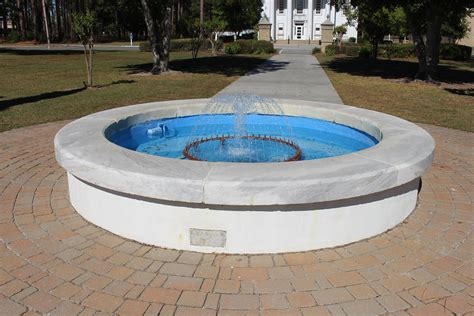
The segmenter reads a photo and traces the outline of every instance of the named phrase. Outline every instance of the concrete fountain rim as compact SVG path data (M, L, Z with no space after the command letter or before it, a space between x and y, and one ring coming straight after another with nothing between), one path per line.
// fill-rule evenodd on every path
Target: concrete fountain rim
M86 116L68 124L57 133L54 143L57 160L71 175L85 182L117 193L175 203L192 203L212 205L250 205L257 206L307 204L348 199L372 194L398 187L420 177L431 164L435 146L433 138L422 128L403 119L382 113L344 105L312 101L290 100L278 100L286 115L303 116L331 121L359 129L380 140L379 144L365 150L341 156L322 159L293 162L248 164L236 163L213 163L172 159L148 155L123 148L110 142L106 137L110 133L137 123L153 119L199 114L209 99L186 100L155 102L128 106L105 111Z

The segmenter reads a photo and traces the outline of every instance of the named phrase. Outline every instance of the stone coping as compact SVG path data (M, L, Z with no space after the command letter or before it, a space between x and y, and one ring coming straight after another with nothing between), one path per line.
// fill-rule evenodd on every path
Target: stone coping
M434 151L434 140L426 131L414 124L396 117L381 113L338 104L293 100L278 100L286 115L313 117L332 121L362 130L380 140L378 144L368 149L337 157L294 162L248 164L238 163L213 163L165 158L137 152L123 148L109 141L106 135L135 124L154 119L199 114L209 99L194 99L148 103L118 108L89 115L70 123L60 130L54 139L56 158L60 165L77 178L103 188L143 198L149 198L174 202L216 205L285 205L314 203L348 199L384 191L404 184L420 177L431 164Z

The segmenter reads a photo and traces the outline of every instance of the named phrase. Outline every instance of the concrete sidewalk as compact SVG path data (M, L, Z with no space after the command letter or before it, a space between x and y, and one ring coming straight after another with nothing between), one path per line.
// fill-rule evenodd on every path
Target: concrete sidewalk
M275 98L294 99L339 103L343 103L326 74L315 57L311 55L311 51L306 47L289 47L281 49L281 54L274 56L255 70L236 81L221 91L220 93L252 93Z

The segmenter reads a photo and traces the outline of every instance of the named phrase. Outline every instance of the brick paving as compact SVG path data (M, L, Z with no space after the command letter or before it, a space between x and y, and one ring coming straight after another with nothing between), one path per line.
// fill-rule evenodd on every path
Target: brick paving
M14 130L0 134L0 293L0 315L33 314L72 315L110 314L185 315L366 315L374 314L421 315L460 315L474 313L473 214L474 180L474 134L427 125L423 125L435 138L437 146L434 164L424 179L418 207L401 225L379 236L343 247L302 253L240 256L205 254L163 249L140 244L114 235L85 221L71 207L68 201L65 171L55 163L52 140L55 134L66 123L57 122Z

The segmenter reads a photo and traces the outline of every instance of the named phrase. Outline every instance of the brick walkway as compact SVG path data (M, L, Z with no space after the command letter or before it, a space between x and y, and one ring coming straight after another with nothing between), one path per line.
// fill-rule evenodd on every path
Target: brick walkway
M84 221L68 204L65 172L55 163L52 141L54 134L65 123L52 123L0 133L0 315L20 314L27 311L68 315L90 315L97 311L122 314L201 315L228 315L313 315L340 314L363 315L392 313L406 315L462 314L474 311L473 224L474 141L473 134L431 126L424 126L437 140L437 149L434 165L426 176L417 209L402 225L380 236L344 247L319 251L278 255L242 256L212 255L161 249L147 246L118 237Z

